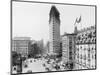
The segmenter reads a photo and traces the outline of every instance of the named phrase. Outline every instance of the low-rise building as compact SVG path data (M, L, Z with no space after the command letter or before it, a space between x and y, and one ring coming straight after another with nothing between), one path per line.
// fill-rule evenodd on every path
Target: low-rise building
M14 51L18 53L19 55L20 53L22 57L27 57L30 49L30 37L14 37L12 40L12 51Z

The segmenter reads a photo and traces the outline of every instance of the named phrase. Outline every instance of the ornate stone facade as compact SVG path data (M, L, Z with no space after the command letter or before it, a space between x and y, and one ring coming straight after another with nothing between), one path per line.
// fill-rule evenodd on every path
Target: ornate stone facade
M76 45L75 58L76 68L74 69L95 69L96 67L96 33L95 26L91 26L91 27L84 29L80 31L77 31L76 41Z

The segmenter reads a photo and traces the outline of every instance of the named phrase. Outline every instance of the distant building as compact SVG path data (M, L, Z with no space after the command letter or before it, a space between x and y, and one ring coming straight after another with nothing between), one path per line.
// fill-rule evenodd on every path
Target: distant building
M75 52L75 40L76 34L71 34L65 33L62 37L62 61L68 63L74 63L75 58L75 54L74 56Z
M44 54L44 46L43 39L39 41L36 41L36 43L39 49L39 54L42 55Z
M19 55L20 53L22 57L27 57L30 49L30 38L28 37L14 37L12 41L12 51L14 51L18 53Z
M49 30L50 38L49 43L50 47L49 45L49 50L51 55L58 56L59 54L60 52L61 54L60 50L60 19L59 14L60 16L59 12L55 6L52 6L50 12L49 17L50 15L49 22Z
M32 57L35 56L35 52L33 51L35 51L34 46L35 43L36 45L36 41L35 40L31 40L30 43L30 48L28 53L28 57Z
M44 53L46 56L49 52L49 40L44 47Z
M91 26L91 27L78 31L76 30L75 34L76 33L77 33L76 40L76 47L75 56L75 60L76 68L74 69L95 69L96 67L96 62L95 64L96 60L96 33L95 26Z

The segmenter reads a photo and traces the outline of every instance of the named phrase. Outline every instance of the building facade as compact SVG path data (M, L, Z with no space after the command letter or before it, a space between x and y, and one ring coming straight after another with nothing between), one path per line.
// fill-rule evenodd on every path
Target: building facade
M36 41L36 43L39 49L39 55L41 55L41 56L45 53L44 50L44 46L43 39L39 40L41 41Z
M46 56L49 52L49 41L47 41L46 45L44 47L44 52Z
M76 34L67 34L67 33L63 35L62 38L62 61L66 63L74 63L75 57L74 53L75 55L75 40Z
M14 37L14 39L12 41L12 51L14 51L18 53L19 55L20 53L22 57L27 57L30 49L30 43L31 45L30 40L30 38L28 37Z
M75 58L75 62L76 68L74 69L95 69L96 67L96 33L95 26L91 26L91 27L78 31L77 32L76 41L76 45Z
M50 11L49 18L50 16L49 21L49 30L50 38L49 43L50 41L49 47L50 45L49 49L50 47L49 51L50 49L50 54L53 55L54 55L58 56L59 54L60 52L61 54L60 49L60 19L59 14L60 16L59 12L55 6L52 6Z

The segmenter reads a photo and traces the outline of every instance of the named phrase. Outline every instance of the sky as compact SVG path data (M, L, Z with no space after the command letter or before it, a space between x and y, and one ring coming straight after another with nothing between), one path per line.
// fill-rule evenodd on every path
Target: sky
M15 0L12 4L12 37L30 37L34 40L39 40L43 39L45 43L46 42L49 40L49 13L52 5L55 5L58 10L60 14L60 21L61 19L60 28L60 35L62 35L66 32L69 33L73 33L74 31L74 24L77 17L79 18L81 15L81 20L80 24L77 24L78 31L79 30L80 30L87 27L94 26L95 24L95 7L85 6L81 6L69 5L53 4L37 3L20 2L15 2Z

